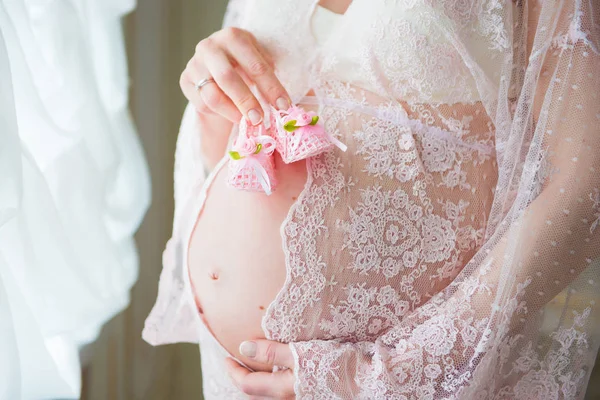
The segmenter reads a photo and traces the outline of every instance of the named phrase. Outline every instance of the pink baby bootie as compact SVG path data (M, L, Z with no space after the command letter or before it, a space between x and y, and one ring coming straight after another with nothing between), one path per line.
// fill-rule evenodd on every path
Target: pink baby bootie
M275 148L275 140L270 136L266 134L265 129L263 125L253 126L244 118L240 123L238 137L235 139L229 152L230 155L228 185L234 188L243 190L264 192L269 196L276 186L275 169L273 155Z
M324 127L319 121L319 117L314 111L306 112L302 107L292 105L288 110L281 110L271 109L270 128L270 133L274 137L276 144L276 148L285 163L290 163L312 157L330 150L335 146L339 147L342 151L346 151L346 146L338 140L327 133Z

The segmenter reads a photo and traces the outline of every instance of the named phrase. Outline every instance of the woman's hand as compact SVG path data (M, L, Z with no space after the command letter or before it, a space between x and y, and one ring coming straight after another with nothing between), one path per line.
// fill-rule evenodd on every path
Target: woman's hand
M251 33L237 28L226 28L215 33L198 43L194 56L188 63L180 78L180 85L184 94L200 113L217 114L235 123L239 122L243 114L255 126L263 120L263 112L258 100L251 91L249 85L254 84L269 103L280 109L287 109L290 104L289 96L275 74L267 52ZM211 78L215 80L199 88L195 88L198 82Z
M240 353L256 362L262 363L271 367L276 366L290 368L285 370L273 373L269 372L252 372L235 361L230 358L225 359L229 374L235 385L252 399L295 399L294 388L294 376L293 372L294 360L289 345L278 342L266 340L255 340L247 342L243 342L240 348Z

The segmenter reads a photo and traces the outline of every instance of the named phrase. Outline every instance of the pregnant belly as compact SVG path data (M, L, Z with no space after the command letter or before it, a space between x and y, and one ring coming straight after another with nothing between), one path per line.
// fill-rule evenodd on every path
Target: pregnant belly
M277 154L276 163L278 185L272 195L235 190L226 185L228 172L226 165L218 173L209 189L204 207L198 218L191 237L188 256L191 279L199 311L203 320L209 329L226 350L255 370L265 370L264 366L259 365L240 355L238 349L241 342L246 340L264 338L261 322L266 310L284 284L286 275L285 260L280 232L280 226L303 188L306 180L306 169L304 161L288 165L283 163Z

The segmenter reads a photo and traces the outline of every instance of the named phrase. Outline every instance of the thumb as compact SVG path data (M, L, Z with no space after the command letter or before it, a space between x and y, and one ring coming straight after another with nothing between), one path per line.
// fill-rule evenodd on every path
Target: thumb
M254 340L252 341L246 341L241 343L239 349L240 353L245 356L256 362L262 363L266 365L293 368L294 364L294 360L289 345L275 341L265 340Z

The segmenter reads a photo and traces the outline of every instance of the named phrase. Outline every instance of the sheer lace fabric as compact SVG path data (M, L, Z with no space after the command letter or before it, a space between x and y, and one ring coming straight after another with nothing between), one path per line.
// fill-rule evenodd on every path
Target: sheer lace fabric
M319 105L327 129L350 147L346 154L337 151L309 160L307 185L282 227L288 279L262 321L266 337L290 343L295 359L297 398L332 399L582 399L598 348L598 285L600 262L600 57L599 8L591 2L564 0L513 4L491 0L440 2L431 0L389 1L355 0L325 43L317 46L308 27L316 2L247 1L230 3L233 24L253 32L275 56L278 74L297 102L312 88L317 98L301 100ZM190 323L172 307L169 319L183 327ZM359 78L348 81L339 69L351 67ZM170 332L161 340L174 341L184 339ZM352 43L351 49L337 50L342 43ZM164 331L159 323L154 325L154 332ZM160 284L172 292L172 285Z

